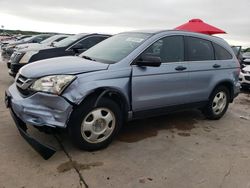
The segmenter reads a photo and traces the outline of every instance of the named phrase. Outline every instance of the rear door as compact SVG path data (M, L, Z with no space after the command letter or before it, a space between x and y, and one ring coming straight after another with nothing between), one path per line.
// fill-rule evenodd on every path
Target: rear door
M162 63L160 67L145 67L137 66L136 63L132 66L132 105L133 111L142 111L152 109L160 108L173 105L184 104L187 102L187 98L188 94L187 92L188 76L188 64L184 60L184 40L183 36L169 36L159 40L154 43L141 54L138 59L143 56L153 56L160 57Z
M207 100L213 88L215 83L221 78L223 74L228 74L224 70L230 66L227 60L223 61L221 56L223 52L219 53L220 50L224 50L220 46L207 40L199 38L186 36L185 38L186 52L187 59L189 62L189 67L190 71L189 78L189 82L188 86L190 95L188 96L188 100L190 103L195 102L202 102ZM228 55L232 58L232 57L229 53ZM215 53L215 49L217 53Z

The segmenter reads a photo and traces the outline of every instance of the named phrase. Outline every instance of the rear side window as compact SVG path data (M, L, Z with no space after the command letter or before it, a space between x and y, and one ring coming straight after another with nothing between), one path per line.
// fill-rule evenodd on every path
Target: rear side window
M225 60L232 59L232 55L224 48L217 44L213 43L214 48L215 50L215 54L216 60Z
M189 61L199 61L214 60L214 52L213 47L211 42L203 39L192 37L186 37L187 45L187 56Z

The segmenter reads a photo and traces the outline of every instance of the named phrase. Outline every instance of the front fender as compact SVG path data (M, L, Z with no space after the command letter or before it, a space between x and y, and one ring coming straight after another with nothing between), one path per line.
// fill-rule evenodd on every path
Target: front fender
M113 70L108 70L86 73L77 75L77 79L64 91L63 96L64 97L71 102L77 105L78 105L88 96L98 90L100 91L108 90L117 92L121 94L126 100L129 104L130 98L130 84L131 68L125 68L127 69Z

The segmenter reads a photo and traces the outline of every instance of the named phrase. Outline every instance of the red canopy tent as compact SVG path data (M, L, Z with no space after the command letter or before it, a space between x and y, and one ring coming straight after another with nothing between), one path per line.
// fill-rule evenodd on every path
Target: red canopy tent
M200 19L192 19L188 22L175 28L177 30L181 30L195 32L211 35L216 34L226 34L226 32L220 29L208 24L204 22Z

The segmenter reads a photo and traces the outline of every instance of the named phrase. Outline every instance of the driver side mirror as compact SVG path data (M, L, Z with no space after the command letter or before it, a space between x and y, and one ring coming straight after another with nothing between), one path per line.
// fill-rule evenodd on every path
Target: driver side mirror
M147 55L141 57L136 61L136 65L141 66L157 67L159 67L161 64L161 58L159 57Z

